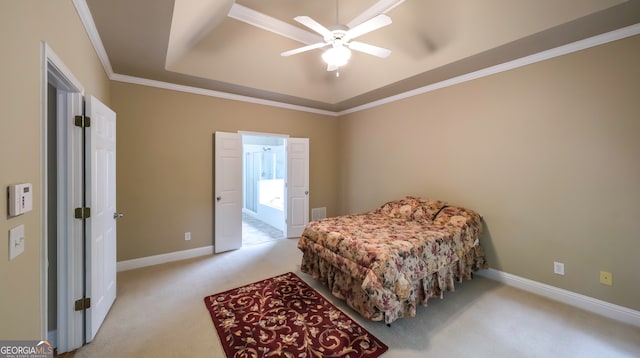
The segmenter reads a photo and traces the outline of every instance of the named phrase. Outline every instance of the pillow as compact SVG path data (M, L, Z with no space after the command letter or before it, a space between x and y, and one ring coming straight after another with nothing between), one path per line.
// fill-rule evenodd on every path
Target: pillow
M420 198L408 196L401 199L388 202L375 211L376 213L398 218L403 218L409 220L427 220L432 221L435 215L442 207L446 206L446 202L424 198Z
M421 210L418 209L414 215L414 219L424 219L432 221L434 220L436 215L445 207L448 206L446 202L438 200L433 200L425 198L421 198L423 199L419 199L421 207ZM420 217L416 217L420 211L422 212Z
M421 207L420 201L413 197L408 196L401 199L388 202L383 205L375 211L375 213L398 218L412 219L415 211Z
M434 219L434 224L442 225L446 226L446 225L458 227L464 227L469 225L474 227L481 231L482 229L481 218L479 214L472 210L456 206L446 206Z

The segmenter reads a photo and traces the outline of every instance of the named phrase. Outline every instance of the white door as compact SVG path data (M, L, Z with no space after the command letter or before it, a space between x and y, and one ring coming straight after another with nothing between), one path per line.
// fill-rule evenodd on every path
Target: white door
M287 182L285 186L287 200L286 201L287 221L285 237L300 237L309 220L309 138L289 138L287 141Z
M240 134L235 133L215 132L215 163L214 196L215 208L214 251L217 253L241 248L242 244L242 138Z
M85 194L85 206L91 208L90 218L86 222L86 291L86 296L92 300L86 316L86 331L87 343L92 341L105 318L116 297L116 157L116 113L92 96L88 96L85 100L85 111L91 122L89 127L85 131L85 180L88 187Z

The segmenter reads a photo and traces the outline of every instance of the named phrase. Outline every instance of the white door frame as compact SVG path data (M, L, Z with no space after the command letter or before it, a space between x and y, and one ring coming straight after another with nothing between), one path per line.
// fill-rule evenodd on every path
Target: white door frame
M76 151L77 145L81 145L81 134L70 130L71 125L68 119L82 112L82 97L84 93L83 86L47 43L42 42L41 81L41 179L40 192L41 210L41 276L40 285L41 339L48 339L48 248L48 199L49 195L47 187L48 177L48 141L47 137L48 129L48 84L51 83L58 91L57 101L58 109L57 115L58 161L58 238L67 238L67 240L58 240L58 312L57 346L60 353L80 347L83 343L83 313L71 310L71 303L83 289L83 268L81 223L73 218L72 209L82 197L82 181L77 178L82 172L73 167L73 160L69 156L83 151Z
M291 173L290 168L290 146L292 141L297 145L304 144L306 147L306 158L304 166L305 176L303 179L304 187L295 188L294 192L302 192L295 195L304 198L302 221L305 227L309 220L309 138L292 138L288 135L284 134L277 134L260 132L242 131L237 131L242 136L246 135L270 137L271 136L284 138L286 147L285 154L285 186L284 191L285 195L284 206L284 215L283 236L286 238L299 236L302 231L298 228L293 231L292 220L292 209L290 200L291 198L289 185L292 178L290 178ZM244 182L244 173L245 167L244 164L242 170L243 172L242 179ZM244 197L243 199L243 207L244 205ZM244 188L243 193L244 196Z

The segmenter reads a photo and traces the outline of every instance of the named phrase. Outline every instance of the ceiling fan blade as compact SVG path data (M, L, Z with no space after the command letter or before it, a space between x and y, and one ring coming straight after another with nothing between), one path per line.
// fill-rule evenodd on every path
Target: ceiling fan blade
M392 23L392 19L387 15L381 14L347 31L345 36L347 40L356 38L366 33L370 32L388 25Z
M298 16L293 19L313 30L321 35L325 38L330 38L333 36L332 35L331 31L311 18L307 16Z
M356 17L346 24L348 28L353 28L369 19L370 19L379 14L386 14L390 11L404 2L406 0L379 0L379 1L367 9L362 13Z
M323 42L321 43L317 43L302 47L284 52L281 53L281 56L289 56L303 52L323 47L329 44Z
M355 41L351 41L353 42L348 43L349 48L353 49L353 50L369 54L377 57L384 58L388 57L391 53L391 50L384 48Z
M315 43L321 40L317 34L304 30L299 27L280 20L259 12L238 4L234 2L227 16L256 27L287 37L300 42L306 45Z

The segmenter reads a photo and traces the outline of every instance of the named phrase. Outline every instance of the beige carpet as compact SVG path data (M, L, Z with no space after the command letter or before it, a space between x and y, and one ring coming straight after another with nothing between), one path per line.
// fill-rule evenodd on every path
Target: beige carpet
M444 357L640 357L640 328L623 324L512 288L481 277L463 283L452 293L446 292L444 300L430 299L428 307L419 307L417 317L395 321L390 328L381 323L363 320L309 277L299 271L300 253L296 248L297 240L285 239L263 244L249 246L237 251L118 273L118 298L94 341L76 352L76 357L224 357L215 329L202 300L205 296L287 272L292 270L390 347L382 358Z

